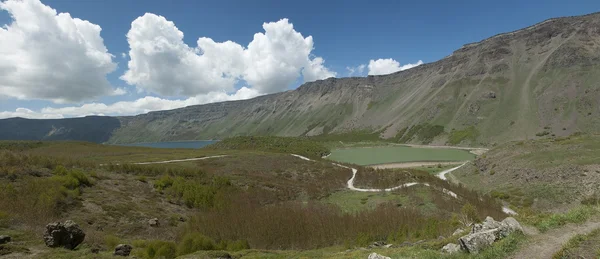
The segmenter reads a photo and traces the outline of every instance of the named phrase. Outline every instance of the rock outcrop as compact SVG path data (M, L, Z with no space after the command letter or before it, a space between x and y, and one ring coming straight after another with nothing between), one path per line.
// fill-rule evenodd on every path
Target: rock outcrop
M114 255L117 256L129 256L133 248L133 247L127 244L120 244L115 248Z
M68 220L63 223L59 222L50 223L46 226L46 230L43 236L45 244L49 247L63 247L67 249L74 249L85 240L85 234L82 230L76 223L71 220Z
M495 242L506 237L515 232L523 232L522 226L514 218L509 217L500 222L496 221L492 217L487 217L482 223L473 225L470 233L459 238L459 244L448 244L442 248L442 252L451 253L457 252L461 249L469 253L478 253L482 250L490 246Z

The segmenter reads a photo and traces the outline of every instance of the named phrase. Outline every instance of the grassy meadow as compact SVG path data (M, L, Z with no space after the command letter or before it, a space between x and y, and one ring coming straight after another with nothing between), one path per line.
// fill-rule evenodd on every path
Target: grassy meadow
M195 149L163 149L101 145L83 142L0 142L0 234L10 234L16 240L3 251L17 257L56 258L109 256L117 243L128 243L134 246L133 254L140 258L173 258L195 253L226 253L248 257L273 253L275 257L290 257L331 252L330 257L344 250L354 251L375 241L382 240L395 244L425 240L428 245L416 254L441 255L438 251L443 244L436 239L440 236L448 236L463 223L457 219L462 215L476 221L490 215L503 217L500 206L493 198L438 180L428 172L416 170L374 170L358 166L357 186L366 187L393 186L415 180L430 182L431 188L416 186L389 193L357 193L346 190L346 182L353 175L350 170L332 165L331 161L317 158L323 152L328 152L319 143L277 138L264 140L273 142L255 146ZM45 248L39 234L48 222L71 219L78 223L87 234L85 242L75 251ZM164 164L136 165L135 162L158 161L210 156L225 155L219 158ZM303 149L291 151L313 157L315 161L306 161L290 155L288 149L299 148L284 143L302 143ZM441 192L444 187L464 197L456 200ZM397 248L397 254L414 253L415 247ZM159 218L160 227L150 227L147 222L151 218ZM100 249L100 255L90 254L92 249ZM356 252L348 252L347 257L355 256ZM386 173L389 177L379 181Z

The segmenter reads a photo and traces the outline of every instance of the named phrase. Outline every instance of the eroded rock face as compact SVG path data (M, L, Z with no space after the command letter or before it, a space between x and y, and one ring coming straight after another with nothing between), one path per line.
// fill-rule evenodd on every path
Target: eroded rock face
M371 253L368 257L368 259L391 259L391 258L386 256L380 255L376 253Z
M67 249L74 249L85 240L85 234L77 224L71 220L68 220L63 223L59 222L51 223L46 226L46 230L43 236L45 244L49 247L63 247Z
M133 248L133 247L127 244L120 244L115 248L114 255L117 256L129 256Z

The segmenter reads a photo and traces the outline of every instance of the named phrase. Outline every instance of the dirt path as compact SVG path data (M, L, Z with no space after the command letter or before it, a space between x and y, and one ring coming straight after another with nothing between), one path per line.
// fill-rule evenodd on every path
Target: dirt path
M142 162L132 163L130 164L140 165L159 164L173 163L180 162L194 161L201 160L209 159L214 158L218 158L228 156L226 155L218 155L216 156L211 156L196 158L183 159L171 160L162 161L146 162ZM106 166L106 164L100 164L100 166ZM118 163L115 165L119 165Z
M398 189L412 186L420 184L427 186L430 185L426 183L412 182L389 188L383 189L379 189L371 188L367 189L363 188L355 188L354 183L358 170L354 168L349 167L335 163L331 163L334 165L343 168L348 169L352 171L352 176L347 182L347 188L354 191L363 192L386 192L393 191ZM304 156L295 154L291 154L292 156L297 157L303 160L310 161L314 161ZM447 194L453 197L457 198L457 195L449 190L443 189L442 191ZM461 166L454 168L443 171L447 171L450 172L459 168Z
M600 227L600 223L599 219L595 219L579 225L575 224L569 224L557 229L550 230L544 233L539 233L534 229L525 228L526 235L530 236L528 242L512 256L510 258L516 259L543 258L550 258L563 247L564 244L573 237L578 234L587 234Z

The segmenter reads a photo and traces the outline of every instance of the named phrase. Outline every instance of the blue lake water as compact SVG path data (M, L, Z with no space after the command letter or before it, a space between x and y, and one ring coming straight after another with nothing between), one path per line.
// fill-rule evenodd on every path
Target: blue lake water
M179 148L198 149L214 143L218 141L216 140L207 140L205 141L187 141L165 142L159 142L145 143L123 144L125 146L138 146L142 147L163 148Z

